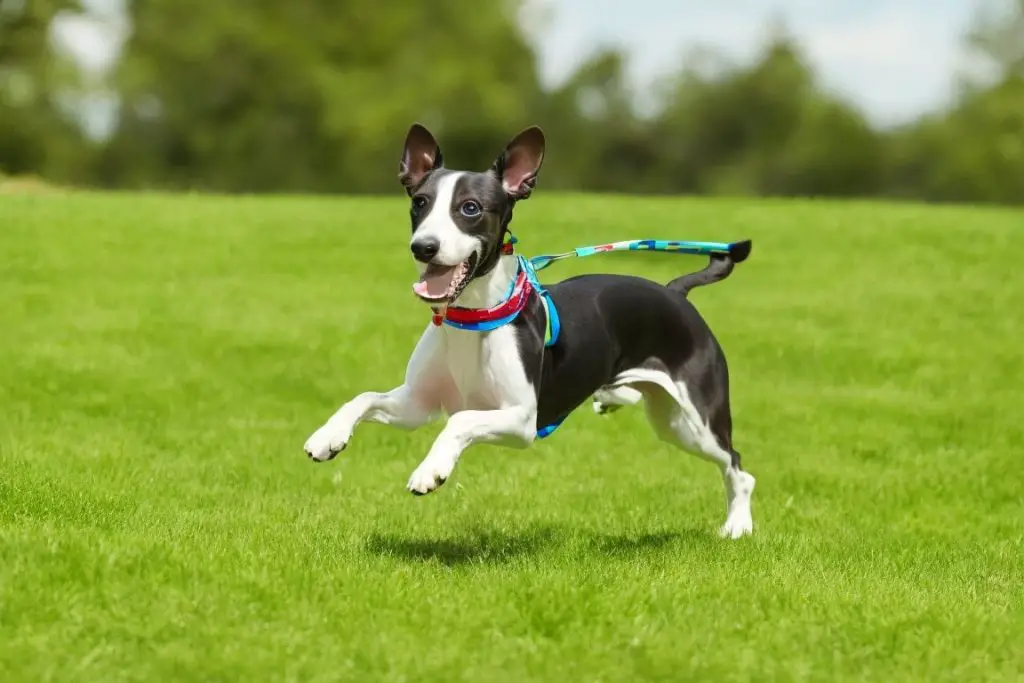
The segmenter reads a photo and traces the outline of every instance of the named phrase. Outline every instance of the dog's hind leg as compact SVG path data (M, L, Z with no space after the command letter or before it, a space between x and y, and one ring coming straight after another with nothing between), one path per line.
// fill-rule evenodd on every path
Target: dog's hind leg
M629 386L620 386L616 387L608 386L599 388L594 394L592 406L595 413L601 415L611 413L620 408L634 405L643 399L643 393Z
M643 394L645 410L650 424L659 438L716 465L723 476L726 498L726 520L720 530L720 535L734 539L752 533L751 497L756 482L754 477L741 469L739 454L732 448L729 410L727 401L709 411L708 419L702 418L700 412L691 400L686 384L673 379L668 373L658 370L639 368L625 372L616 378L615 384L628 384Z

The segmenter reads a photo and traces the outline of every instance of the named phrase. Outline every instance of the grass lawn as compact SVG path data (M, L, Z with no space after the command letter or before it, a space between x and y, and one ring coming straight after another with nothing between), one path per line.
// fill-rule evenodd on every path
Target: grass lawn
M735 441L758 484L754 497L755 535L735 543L716 538L725 514L722 487L716 469L655 439L639 407L599 418L584 405L554 435L527 451L474 447L437 494L416 498L403 488L440 426L410 434L363 424L347 451L329 464L313 465L301 450L305 440L340 404L361 390L393 388L429 316L412 294L406 206L388 199L238 198L191 196L53 194L0 196L0 677L5 681L770 681L1020 681L1024 675L1024 377L1021 362L1024 339L1024 216L1017 210L784 201L599 198L540 193L518 209L514 227L528 255L632 237L754 240L754 254L727 281L691 295L726 349L733 379ZM646 275L662 281L703 266L703 258L633 253L560 263L543 272L543 281L598 270Z

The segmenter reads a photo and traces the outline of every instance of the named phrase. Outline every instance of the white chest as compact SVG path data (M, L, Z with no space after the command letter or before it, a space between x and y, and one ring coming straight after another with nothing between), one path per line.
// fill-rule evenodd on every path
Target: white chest
M514 328L506 326L486 333L451 329L446 330L447 344L446 355L448 371L461 403L458 409L485 410L498 409L521 401L523 392L530 389L526 384Z

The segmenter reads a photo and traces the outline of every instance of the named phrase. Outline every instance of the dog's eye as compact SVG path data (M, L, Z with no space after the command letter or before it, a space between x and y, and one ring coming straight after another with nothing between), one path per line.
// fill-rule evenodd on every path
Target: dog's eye
M421 195L418 195L412 198L412 203L414 210L419 211L426 207L428 202L427 198Z
M479 203L473 200L468 200L461 205L460 210L463 215L467 217L478 217L482 211L482 208Z

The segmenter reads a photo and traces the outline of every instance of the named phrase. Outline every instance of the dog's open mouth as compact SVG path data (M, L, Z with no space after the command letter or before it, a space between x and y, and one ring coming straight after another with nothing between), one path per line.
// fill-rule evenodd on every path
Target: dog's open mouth
M477 263L477 255L474 253L466 260L455 266L446 266L432 263L427 265L426 269L418 282L413 285L413 291L422 299L430 303L450 303L456 299L471 279Z

